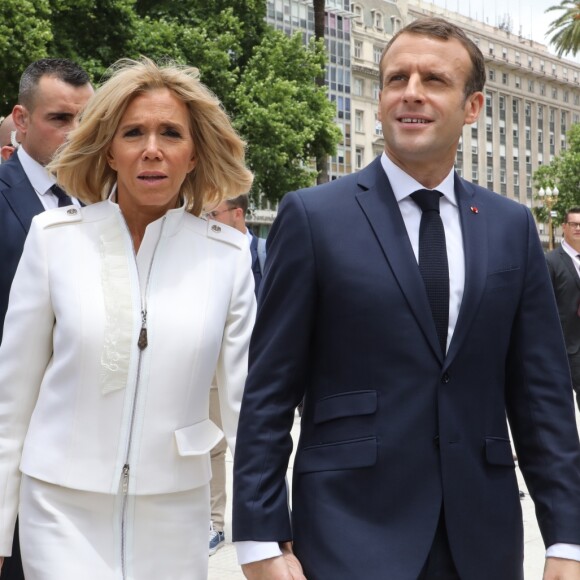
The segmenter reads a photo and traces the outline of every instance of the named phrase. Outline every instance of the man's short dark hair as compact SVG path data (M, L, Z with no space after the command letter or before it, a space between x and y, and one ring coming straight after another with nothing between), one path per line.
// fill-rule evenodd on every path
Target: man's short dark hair
M443 40L456 39L464 46L468 53L472 64L471 75L467 78L464 90L465 98L469 97L473 93L483 91L486 80L486 74L484 57L480 49L466 34L462 29L446 20L438 17L426 17L415 20L395 34L384 48L379 65L380 86L382 90L384 80L383 75L383 61L388 51L394 42L400 35L405 33L433 37Z
M235 198L226 200L226 204L227 204L229 208L240 208L243 210L244 216L247 214L249 203L248 194L242 194Z
M19 85L18 103L30 110L33 108L36 91L39 82L42 77L47 76L55 77L63 82L76 87L81 87L90 83L90 79L88 74L84 69L74 62L68 59L60 58L44 58L31 63L22 74Z
M576 206L574 207L567 209L565 216L564 223L567 223L569 218L569 214L580 214L580 207Z

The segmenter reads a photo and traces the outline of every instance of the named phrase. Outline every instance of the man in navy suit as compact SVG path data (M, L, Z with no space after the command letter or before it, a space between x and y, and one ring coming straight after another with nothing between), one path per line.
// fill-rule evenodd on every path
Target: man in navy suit
M43 211L58 206L58 201L51 189L55 180L45 169L58 147L63 144L69 131L75 126L77 115L93 92L88 75L80 66L66 59L41 59L28 66L20 79L18 103L13 109L12 117L21 138L20 146L8 161L0 166L0 261L0 337L7 306L9 290L32 218Z
M571 372L573 386L576 393L576 402L580 411L580 207L573 207L568 210L562 228L564 236L561 246L546 254L546 258L553 286L565 340Z
M68 133L76 125L76 117L93 92L88 75L80 66L66 59L41 59L28 66L20 79L18 103L13 109L12 118L21 139L20 146L7 162L0 164L0 304L0 343L7 308L10 288L23 248L24 242L33 217L45 210L58 206L59 198L53 193L54 177L47 172L45 168L59 146L63 144ZM21 579L23 575L19 552L18 536L16 531L11 559L6 557L2 570L2 580Z
M256 237L246 224L246 219L249 203L248 196L244 194L235 198L223 201L211 211L206 212L205 216L235 228L247 237L251 252L252 262L251 266L255 284L255 293L257 297L260 288L266 253L265 239ZM226 475L225 458L227 446L224 438L211 451L212 478L210 483L211 499L211 518L209 536L209 554L212 555L225 544L225 537L226 481ZM210 393L210 419L221 428L221 417L219 407L219 400L217 387L213 384Z
M250 367L243 400L235 453L233 523L239 559L247 579L370 580L523 580L523 529L521 508L506 416L510 425L520 465L535 505L547 551L545 580L576 580L580 579L580 455L567 360L549 276L533 219L528 208L459 178L452 167L464 124L474 124L484 104L485 65L481 51L459 28L438 17L416 20L391 39L380 62L380 112L386 151L362 171L321 186L285 195L268 239L268 259L250 351ZM295 408L303 396L305 401L293 473L291 512L285 479L292 442L290 434Z

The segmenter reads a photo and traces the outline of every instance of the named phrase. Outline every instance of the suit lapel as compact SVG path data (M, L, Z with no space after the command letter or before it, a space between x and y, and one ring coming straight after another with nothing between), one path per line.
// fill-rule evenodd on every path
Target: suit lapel
M575 282L576 286L580 289L580 277L579 277L575 266L572 259L564 249L563 249L561 245L558 249L558 253L562 261L565 268L569 273L569 274Z
M32 219L36 215L44 211L44 207L36 194L21 165L17 155L15 153L9 161L2 165L3 169L1 173L0 186L0 194L4 196L26 233L28 233Z
M396 279L417 321L436 356L441 360L441 351L425 288L398 205L387 177L378 157L375 161L359 174L359 186L364 190L357 194L357 200L369 223L378 241Z
M481 199L475 200L473 187L455 175L455 190L459 211L463 239L465 270L465 281L463 295L457 321L447 355L446 365L450 365L459 347L467 335L483 293L486 281L488 253L487 232L486 222L488 218L484 203Z

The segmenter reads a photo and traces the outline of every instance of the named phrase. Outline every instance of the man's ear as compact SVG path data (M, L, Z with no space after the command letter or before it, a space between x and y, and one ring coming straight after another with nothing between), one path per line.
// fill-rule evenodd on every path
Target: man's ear
M15 105L13 109L12 114L13 121L18 131L20 131L23 135L26 134L29 122L29 112L24 106L20 105Z

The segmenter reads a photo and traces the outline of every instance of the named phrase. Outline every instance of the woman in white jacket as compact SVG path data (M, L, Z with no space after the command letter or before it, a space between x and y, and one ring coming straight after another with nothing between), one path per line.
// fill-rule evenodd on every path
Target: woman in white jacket
M210 468L209 451L223 434L208 418L209 389L214 373L219 387L224 434L233 451L239 409L247 367L247 351L255 310L249 247L243 235L231 228L199 217L202 208L249 190L252 177L244 165L244 146L214 96L197 79L196 69L162 66L146 59L120 62L107 82L97 91L52 167L61 186L90 205L82 208L62 208L41 214L34 220L12 288L0 356L0 554L9 555L17 510L26 580L206 579Z

